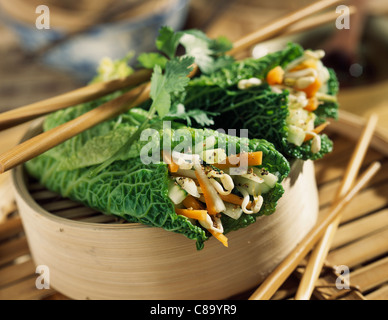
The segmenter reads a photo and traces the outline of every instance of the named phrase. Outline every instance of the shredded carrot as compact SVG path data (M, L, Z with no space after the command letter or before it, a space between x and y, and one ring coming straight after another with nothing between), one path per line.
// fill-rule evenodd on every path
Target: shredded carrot
M178 173L176 172L178 171L174 172L169 171L170 175L170 176L177 177L182 177L182 175Z
M178 215L182 215L187 217L190 218L198 220L206 220L207 212L206 210L202 210L184 209L180 209L176 208L175 211Z
M227 157L225 163L218 163L212 164L216 167L222 170L232 167L236 167L239 166L241 157L247 157L247 165L250 166L257 166L262 164L262 154L261 150L256 152L249 152L236 155L234 155Z
M227 169L231 167L236 167L239 165L237 164L231 164L228 158L227 158L224 164L218 163L214 163L213 165L218 168L218 169L223 170Z
M208 212L211 215L215 215L218 213L216 208L216 204L214 199L212 195L212 192L208 189L211 187L213 187L201 179L203 178L197 173L199 172L195 172L196 175L200 186L202 191L205 198L205 201Z
M221 199L226 202L241 206L243 202L243 198L231 193L232 194L224 195L220 194ZM250 200L246 208L249 209L251 208L252 204L252 203Z
M248 159L247 159L249 167L250 166L257 166L262 164L262 151L259 151L255 152L250 152L246 153Z
M183 200L183 205L187 208L191 208L195 210L203 210L205 209L202 203L195 199L193 196L189 195Z
M273 85L280 84L283 82L284 74L285 73L281 66L277 66L269 71L267 75L266 80L269 85Z
M315 97L313 97L308 99L308 103L304 109L310 112L315 111L318 107L318 99Z
M317 68L317 64L316 60L312 59L307 59L299 64L295 67L290 70L292 72L302 70L308 68L318 69Z
M297 89L297 90L305 92L308 99L309 98L314 97L316 93L317 93L321 86L321 83L317 76L314 82L305 88L303 89Z
M209 232L218 240L226 247L228 247L228 239L224 234L213 231L215 230L208 229Z
M174 162L170 153L166 151L162 151L163 162L164 161L167 165L168 163L169 171L172 172L177 172L179 168L178 164L177 164Z
M313 129L312 131L317 134L321 133L329 124L329 122L326 122L322 124ZM305 142L311 140L314 136L310 134L307 133L304 140Z

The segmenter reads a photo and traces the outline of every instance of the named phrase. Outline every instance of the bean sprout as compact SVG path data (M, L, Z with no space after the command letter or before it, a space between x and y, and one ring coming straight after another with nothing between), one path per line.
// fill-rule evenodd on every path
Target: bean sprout
M304 69L292 72L289 72L285 74L285 78L298 78L303 77L312 76L316 78L318 75L317 71L315 69L311 68L306 68Z
M227 195L231 193L231 190L224 190L224 189L219 182L218 183L215 179L211 178L210 181L213 186L219 194L223 195Z
M262 196L260 194L258 197L254 197L253 206L253 210L252 208L253 213L255 213L259 212L262 206L264 200Z
M247 206L250 200L248 190L247 192L244 188L237 186L237 190L242 194L244 199L243 200L241 207L244 213L248 214L252 214L254 212L252 211L247 209Z
M313 138L311 146L311 152L314 153L318 153L320 151L321 147L321 140L320 136L316 133L312 131L310 132L305 132L308 134L313 135Z
M234 187L234 183L232 178L227 174L221 171L221 172L211 169L210 170L206 170L206 174L208 178L219 178L221 181L223 188L221 186L218 182L213 179L210 179L213 185L216 189L218 193L225 195L230 194Z

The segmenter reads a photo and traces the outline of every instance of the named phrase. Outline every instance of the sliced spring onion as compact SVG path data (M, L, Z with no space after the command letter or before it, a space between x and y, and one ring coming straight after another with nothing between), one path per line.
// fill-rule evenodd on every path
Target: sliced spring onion
M168 190L168 195L169 197L175 205L182 203L185 198L186 198L187 194L188 193L184 190L177 184L173 181L171 180L169 181Z
M285 76L287 78L298 78L302 77L311 76L315 78L317 78L318 74L317 70L313 68L306 68L300 70L291 72L287 72Z
M338 100L336 96L334 96L320 92L317 92L316 94L316 98L321 101L330 102L337 102Z
M244 189L247 193L248 194L254 196L260 194L262 189L261 186L262 183L258 183L252 180L245 178L241 176L236 176L235 175L234 180L236 184L240 189L237 190Z
M182 159L191 163L198 162L200 161L200 159L199 155L196 154L180 153L176 151L172 151L172 156L174 160L181 159Z
M214 231L219 233L223 233L224 231L220 218L214 217L216 216L211 216L207 214L206 217L206 219L202 220L198 220L199 222L205 229Z
M217 163L221 163L225 161L227 157L225 150L221 148L217 148L219 149L212 149L206 150L202 152L202 160L207 163L212 164Z
M288 142L292 143L298 146L301 146L303 143L305 139L306 134L304 130L294 125L289 125L288 128L288 134L287 138Z
M265 184L269 186L271 188L273 188L279 179L278 178L276 175L268 172L263 173L262 169L257 168L253 168L253 170L257 175L263 179Z
M190 169L186 170L188 169L178 169L176 172L177 175L179 176L188 177L192 179L197 179L195 173L195 171Z
M196 184L193 179L185 177L178 177L174 179L177 181L176 182L189 194L197 198L201 197L200 196L199 192L198 192Z
M208 178L221 178L223 176L224 172L218 168L214 166L210 165L205 165L207 166L204 166L205 173Z
M312 138L311 151L313 153L318 153L321 149L321 137L317 134L316 133L313 139Z
M236 220L239 219L243 211L239 205L229 203L225 203L226 210L223 211L224 214Z
M248 170L248 173L242 174L241 177L248 179L260 184L264 182L264 180L261 176L257 175L255 171L252 170L252 168Z

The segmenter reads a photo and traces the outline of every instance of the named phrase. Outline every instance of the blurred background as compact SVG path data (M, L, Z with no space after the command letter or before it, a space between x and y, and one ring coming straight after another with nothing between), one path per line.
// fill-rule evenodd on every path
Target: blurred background
M234 41L277 18L312 2L308 0L280 1L248 0L113 0L72 0L68 1L54 0L0 0L0 112L60 94L83 85L92 77L97 64L103 57L122 58L130 51L134 54L154 50L154 41L160 26L169 25L175 29L196 28L203 30L211 37L223 35ZM341 84L340 96L341 108L366 117L374 110L380 114L380 126L388 128L388 0L351 0L343 3L358 10L350 17L350 29L337 30L334 21L313 29L261 43L252 51L257 55L279 49L289 41L299 42L306 48L322 48L326 50L325 63L336 70ZM35 24L37 18L44 12L36 13L38 5L45 5L50 9L49 29L38 30Z

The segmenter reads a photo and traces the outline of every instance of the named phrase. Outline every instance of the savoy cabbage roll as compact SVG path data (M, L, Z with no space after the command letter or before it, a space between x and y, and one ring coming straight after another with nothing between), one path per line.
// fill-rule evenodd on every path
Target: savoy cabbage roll
M322 50L304 50L300 45L291 43L283 50L268 54L260 59L249 58L228 64L212 73L202 75L191 80L184 93L175 98L188 110L199 109L219 114L214 117L214 128L245 128L249 130L249 137L266 139L274 144L276 148L288 158L311 159L319 159L332 150L332 141L322 132L330 118L336 119L338 115L338 105L336 96L338 89L338 83L334 71L325 67L320 60L325 55Z
M278 199L284 194L281 182L289 173L289 165L286 159L276 150L272 144L264 140L243 138L229 135L208 129L194 129L178 123L171 122L166 127L166 122L154 117L143 132L148 135L142 136L114 161L100 170L95 170L119 151L148 115L145 110L135 108L113 119L104 122L76 136L26 163L27 171L49 189L108 215L113 215L131 222L136 222L182 234L195 241L198 249L202 249L206 240L213 235L227 246L226 233L253 224L258 216L274 213ZM46 118L44 124L45 132L88 111L105 100L111 99L114 94L97 101L83 104L53 113ZM245 166L239 166L239 159L246 159ZM166 145L171 147L164 150Z

